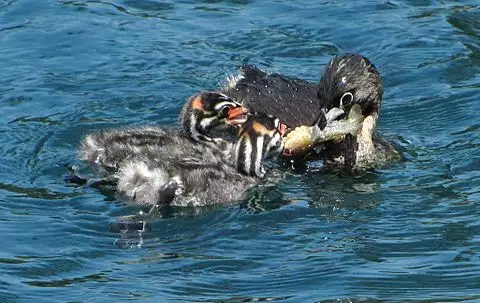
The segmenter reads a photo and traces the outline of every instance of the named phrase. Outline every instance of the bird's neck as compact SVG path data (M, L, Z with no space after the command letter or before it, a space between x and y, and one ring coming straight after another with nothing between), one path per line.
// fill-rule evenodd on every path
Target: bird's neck
M265 175L265 171L263 167L263 161L265 157L264 144L264 137L260 136L253 139L249 136L243 136L235 143L233 151L233 161L237 170L241 173L250 176L262 177Z

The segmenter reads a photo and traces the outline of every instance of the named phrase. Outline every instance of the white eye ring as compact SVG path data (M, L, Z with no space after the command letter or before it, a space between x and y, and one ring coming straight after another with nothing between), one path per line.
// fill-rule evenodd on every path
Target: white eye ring
M349 103L353 101L354 99L354 97L352 93L348 92L346 93L340 98L340 102L339 106L340 108L342 107L344 102L347 103ZM345 98L350 98L348 99L343 99Z
M214 111L219 112L221 112L224 108L228 107L232 107L234 108L239 107L235 102L223 101L221 102L220 102L214 106Z
M231 98L224 94L220 93L218 95L220 100L227 101L233 101Z

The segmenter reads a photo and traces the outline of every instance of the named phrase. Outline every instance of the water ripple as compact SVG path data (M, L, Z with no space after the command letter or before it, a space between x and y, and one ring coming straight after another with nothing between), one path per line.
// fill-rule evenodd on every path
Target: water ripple
M479 5L472 0L464 3L424 1L343 2L299 0L285 1L53 0L0 1L0 66L0 112L0 224L3 248L0 254L0 302L103 302L111 300L212 302L480 302L479 266L480 128L478 95L480 60ZM333 55L345 52L359 52L371 59L381 72L385 91L378 131L396 144L405 156L402 162L364 174L324 173L320 162L307 168L271 164L286 175L280 183L256 187L240 204L207 208L171 208L149 226L148 231L123 233L109 228L119 217L137 212L142 208L126 203L111 192L66 185L61 178L70 166L76 162L78 143L86 133L99 129L132 125L177 125L177 117L186 98L197 90L216 89L240 64L253 63L271 72L279 72L317 82L323 66Z

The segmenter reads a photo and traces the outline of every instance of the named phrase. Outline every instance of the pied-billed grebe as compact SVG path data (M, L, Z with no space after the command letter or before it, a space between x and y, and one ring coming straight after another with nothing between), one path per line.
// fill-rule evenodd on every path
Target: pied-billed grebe
M215 127L223 125L238 125L246 122L246 109L225 95L217 92L202 92L189 98L182 110L180 116L181 130L162 127L150 126L100 131L87 135L81 143L80 154L80 159L84 160L96 165L99 169L117 169L120 163L138 155L142 154L151 149L159 150L163 147L169 151L171 146L179 146L194 141L210 142L214 144L223 142L220 138L209 137L209 132Z
M325 67L322 76L318 85L296 78L286 77L275 73L269 74L251 66L242 66L238 76L230 77L227 85L222 91L252 111L261 111L274 115L287 124L290 129L303 125L309 125L318 124L321 129L326 125L324 113L334 107L342 107L347 115L353 104L359 104L365 117L362 127L357 136L347 135L341 142L326 142L320 156L324 159L327 166L338 166L354 170L378 167L399 158L399 154L390 143L375 134L375 128L379 113L383 92L383 87L379 73L375 66L366 58L357 54L349 54L334 57Z
M283 149L282 137L285 132L286 128L278 119L268 115L258 113L252 115L241 128L238 133L237 141L233 144L222 146L186 141L179 145L175 144L168 146L173 153L165 153L165 149L160 150L150 149L131 160L122 163L116 176L118 180L117 191L122 195L140 204L153 204L158 206L169 205L184 206L188 205L197 206L232 202L240 199L244 195L245 190L257 183L265 174L263 163L265 159L280 154Z

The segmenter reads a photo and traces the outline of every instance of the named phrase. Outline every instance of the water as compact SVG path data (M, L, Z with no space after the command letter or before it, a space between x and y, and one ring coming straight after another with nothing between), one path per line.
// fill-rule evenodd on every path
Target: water
M44 0L0 0L0 228L2 232L0 256L0 302L106 302L110 301L167 302L480 302L480 110L480 7L477 1L278 1L198 1L116 0L106 1ZM93 189L67 186L62 179L68 165L76 163L76 148L83 135L96 129L145 124L174 125L185 98L197 91L217 88L241 63L253 63L267 70L317 81L322 67L334 54L357 51L374 61L383 76L385 91L378 130L401 149L405 160L389 167L357 176L289 171L287 178L277 185L255 189L248 199L238 204L205 209L172 210L142 235L110 232L109 223L119 216L134 213L140 209Z

